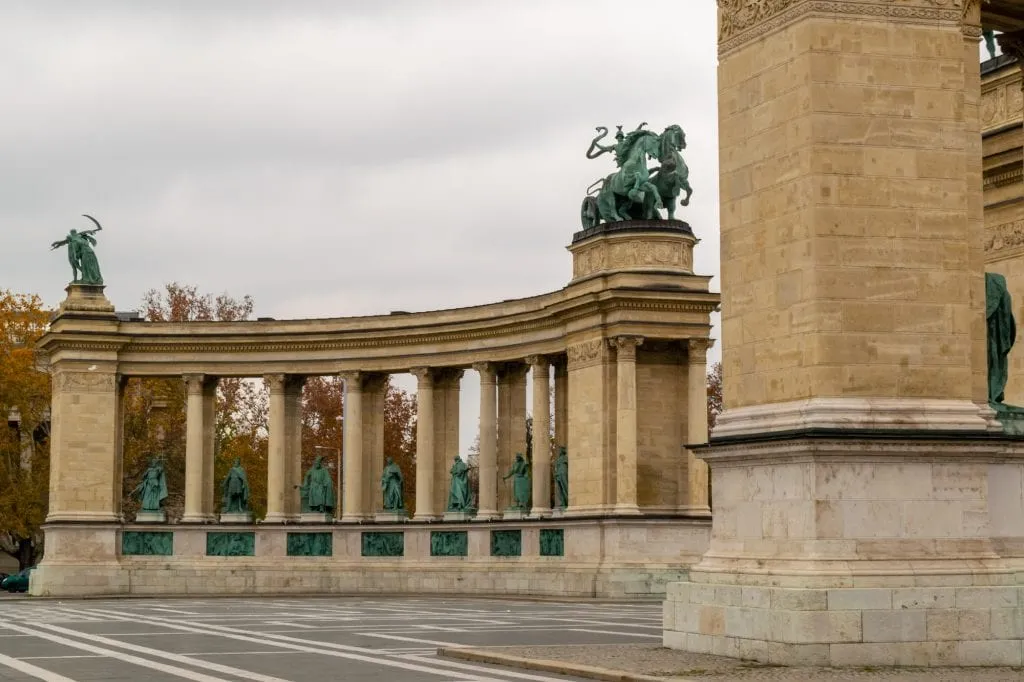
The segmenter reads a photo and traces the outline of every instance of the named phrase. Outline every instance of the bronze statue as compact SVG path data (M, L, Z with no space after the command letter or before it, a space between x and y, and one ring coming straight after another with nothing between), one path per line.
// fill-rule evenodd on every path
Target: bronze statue
M93 248L97 243L94 234L102 230L100 223L94 218L86 214L82 214L95 224L97 228L81 232L71 229L66 239L51 243L51 250L64 246L68 246L68 259L73 271L73 284L102 285L103 281L98 262Z

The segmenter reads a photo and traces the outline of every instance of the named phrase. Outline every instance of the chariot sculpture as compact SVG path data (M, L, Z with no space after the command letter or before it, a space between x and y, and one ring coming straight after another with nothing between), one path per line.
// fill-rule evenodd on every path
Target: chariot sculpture
M681 193L686 192L679 205L687 206L693 191L688 181L688 169L680 152L686 148L685 133L679 125L669 125L661 135L645 128L646 123L642 123L634 130L624 134L619 125L613 146L600 143L608 134L608 128L601 126L586 153L587 158L593 159L609 152L613 153L618 170L590 185L581 207L581 221L584 229L596 227L599 223L641 219L648 220L661 219L660 209L665 208L669 220L675 219L676 201ZM656 159L659 165L649 169L648 159Z

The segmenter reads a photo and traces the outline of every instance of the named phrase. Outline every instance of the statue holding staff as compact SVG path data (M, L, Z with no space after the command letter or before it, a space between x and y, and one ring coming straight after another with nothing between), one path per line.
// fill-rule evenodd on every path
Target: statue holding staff
M68 259L73 271L73 284L102 285L103 281L98 261L93 248L97 243L94 234L102 230L100 223L94 218L86 214L82 214L95 224L97 228L80 232L72 228L65 239L52 242L51 251L63 246L68 246Z

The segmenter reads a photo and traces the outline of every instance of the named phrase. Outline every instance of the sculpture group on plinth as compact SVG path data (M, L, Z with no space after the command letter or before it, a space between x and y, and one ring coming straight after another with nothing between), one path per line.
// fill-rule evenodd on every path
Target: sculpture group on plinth
M323 466L323 456L318 456L307 473L300 488L301 514L301 520L305 522L329 522L335 507L335 499L334 488L330 471Z
M447 508L444 516L445 520L467 520L472 517L475 511L469 477L470 466L456 454L450 469L450 482Z
M103 286L103 281L97 257L93 249L97 242L93 235L103 229L100 223L94 218L86 214L82 214L95 224L97 228L80 232L72 229L65 239L53 242L51 246L51 251L63 246L67 246L68 259L73 271L72 284Z
M680 200L680 205L687 206L693 191L688 181L688 169L680 152L686 148L685 133L679 125L669 125L661 135L643 128L647 123L641 123L635 130L624 134L619 125L615 145L604 145L600 142L608 133L608 128L601 126L586 153L587 158L595 158L611 151L619 170L593 183L588 189L581 208L581 221L584 229L592 228L603 222L615 222L627 220L651 220L662 219L658 209L666 209L669 221L675 218L675 201L684 190L686 195ZM648 168L648 158L657 159L659 166Z
M222 484L222 510L219 518L221 522L242 523L249 523L253 520L249 505L250 489L245 471L241 464L241 459L236 457Z
M131 494L139 496L141 505L135 521L142 523L163 523L166 519L163 506L168 496L166 477L162 460L158 457L153 457L140 482Z
M504 476L502 480L512 479L512 504L505 513L503 517L513 519L523 518L530 513L531 493L530 465L521 453L516 453L514 461L508 473Z
M392 457L387 457L382 473L380 484L383 497L383 512L376 515L376 520L396 522L408 520L408 514L404 502L404 478L400 468L394 461Z

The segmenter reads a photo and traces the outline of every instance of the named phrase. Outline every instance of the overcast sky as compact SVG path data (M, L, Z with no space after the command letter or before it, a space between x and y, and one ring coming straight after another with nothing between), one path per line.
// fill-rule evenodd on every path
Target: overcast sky
M51 306L60 302L70 272L65 254L48 252L48 243L89 225L79 214L91 213L104 224L97 251L110 299L120 311L137 308L144 291L174 280L211 292L254 296L257 315L280 318L329 317L458 307L544 293L565 286L572 272L566 246L579 226L579 205L587 185L613 169L612 159L587 160L584 155L597 125L632 127L644 120L656 131L677 122L687 133L693 201L678 213L702 239L695 256L697 272L717 275L719 270L715 2L671 0L500 0L254 0L186 2L4 0L0 30L0 90L5 93L0 134L0 217L4 239L0 257L0 288L37 293ZM468 371L464 383L463 450L476 432L476 374Z

